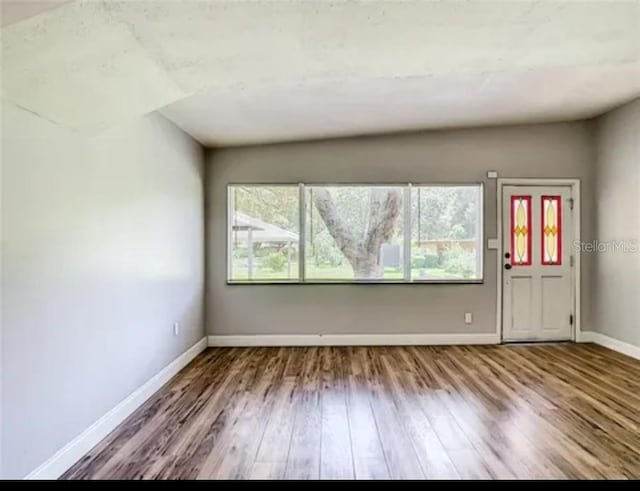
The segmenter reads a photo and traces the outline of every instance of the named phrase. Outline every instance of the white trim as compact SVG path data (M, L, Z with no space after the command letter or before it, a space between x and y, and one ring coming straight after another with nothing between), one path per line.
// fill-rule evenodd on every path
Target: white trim
M477 198L477 213L478 227L476 231L476 271L480 273L479 277L484 281L485 275L484 261L486 252L484 247L485 241L485 220L487 207L485 203L485 183L480 184L479 194Z
M411 269L412 224L411 210L412 202L412 184L410 183L404 188L403 199L403 203L404 207L403 212L403 252L402 257L404 282L410 283L412 279L411 274L412 273ZM418 237L418 242L420 242L420 237ZM418 207L420 207L420 203L418 203Z
M580 179L568 178L552 178L548 179L540 178L498 178L496 191L497 215L497 235L498 245L496 266L497 270L497 288L496 329L495 333L499 340L502 340L502 297L503 281L502 277L503 257L503 230L502 203L503 187L510 185L533 186L571 186L571 195L574 200L573 219L573 241L581 241L581 194ZM581 320L581 253L574 253L575 261L573 283L574 324L573 339L577 342L582 342L584 334L582 330Z
M297 282L304 282L306 277L306 217L306 192L304 183L298 183L299 216L298 245L297 249L298 253L298 278Z
M640 347L616 339L597 332L587 331L583 331L581 338L581 342L592 342L626 355L640 360Z
M574 261L574 314L575 322L574 341L580 342L583 336L582 327L581 298L581 252L573 251ZM572 186L573 210L574 232L573 241L581 241L581 216L582 212L581 197L581 186L579 180L575 180Z
M59 450L55 454L29 474L24 479L57 479L74 464L94 447L173 377L207 347L207 338L204 337L182 354L89 427Z
M341 346L428 345L460 345L499 344L499 338L493 333L481 333L479 334L371 334L361 335L357 334L299 335L212 335L208 336L208 346L213 347L240 347L257 346L261 347L274 346Z
M232 230L234 205L235 199L234 200L235 191L233 187L227 186L227 221L226 226L227 242L226 254L227 266L227 271L226 276L228 281L232 279L233 257L232 253L233 249L233 234Z

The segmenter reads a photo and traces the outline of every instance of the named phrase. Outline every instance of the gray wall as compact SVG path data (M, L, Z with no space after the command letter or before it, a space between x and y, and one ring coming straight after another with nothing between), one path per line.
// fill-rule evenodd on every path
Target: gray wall
M595 198L597 223L597 238L602 247L609 245L627 243L629 249L607 250L594 254L595 266L593 281L593 302L594 324L598 331L621 341L640 346L640 98L600 118L598 122L598 136Z
M451 333L490 333L495 331L496 313L496 251L485 250L484 259L485 283L478 285L230 285L226 285L226 185L231 182L485 182L485 237L496 237L496 182L485 178L487 170L498 170L501 177L561 177L582 179L583 203L583 237L592 238L592 178L594 154L592 123L576 123L522 126L435 132L225 149L209 152L207 159L207 286L206 305L208 333L220 335L249 334L292 334ZM584 262L582 289L588 293L591 264ZM583 310L583 329L590 329L588 303ZM463 323L465 310L474 312L474 323L470 326Z
M2 283L3 294L2 371L2 441L5 477L16 478L26 475L107 412L203 336L202 304L203 286L203 218L202 147L160 116L146 117L91 139L75 134L10 104L2 107L3 220ZM180 321L182 332L174 338L172 322Z

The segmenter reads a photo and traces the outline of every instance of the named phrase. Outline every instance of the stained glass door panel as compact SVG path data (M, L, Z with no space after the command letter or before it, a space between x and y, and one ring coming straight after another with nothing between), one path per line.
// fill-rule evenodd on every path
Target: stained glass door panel
M531 247L532 237L531 210L531 196L511 196L511 266L530 266L532 255Z
M543 196L541 198L541 265L562 265L562 201L560 196Z

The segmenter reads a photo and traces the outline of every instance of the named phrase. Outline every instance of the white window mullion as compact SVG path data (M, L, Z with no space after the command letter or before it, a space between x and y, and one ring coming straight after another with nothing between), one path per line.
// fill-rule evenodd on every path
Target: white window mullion
M305 282L306 239L306 202L305 187L303 183L299 183L299 242L298 246L299 266L299 282L301 283Z
M233 276L232 270L233 266L233 235L234 225L235 202L234 198L235 192L234 188L229 186L227 189L227 280L231 280Z
M484 186L481 184L478 189L476 200L477 219L476 232L476 278L483 278L483 261L484 253L483 255L484 241Z
M404 189L404 211L403 215L404 225L403 229L404 233L403 266L404 264L404 282L411 282L411 234L412 230L411 217L411 192L412 186L410 182Z

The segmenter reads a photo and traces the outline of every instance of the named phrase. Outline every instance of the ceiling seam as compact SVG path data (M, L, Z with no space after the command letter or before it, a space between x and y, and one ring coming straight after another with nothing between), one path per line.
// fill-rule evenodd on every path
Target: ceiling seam
M49 118L18 103L14 101L9 99L5 99L5 102L10 104L34 116L50 123L56 126L66 129L72 129L62 123Z
M150 112L158 111L167 105L188 97L194 94L193 90L188 90L173 77L170 71L163 61L161 56L156 53L151 47L147 46L137 33L134 25L122 16L118 15L113 5L109 5L109 0L100 0L101 5L107 16L112 20L120 23L126 27L133 37L138 45L154 65L158 67L167 78L181 93L182 97L169 102L163 106L157 108Z

